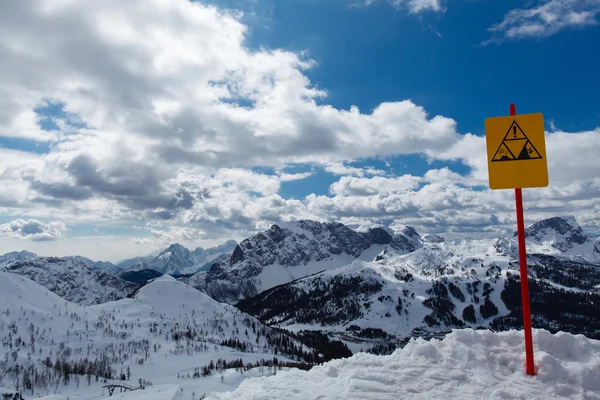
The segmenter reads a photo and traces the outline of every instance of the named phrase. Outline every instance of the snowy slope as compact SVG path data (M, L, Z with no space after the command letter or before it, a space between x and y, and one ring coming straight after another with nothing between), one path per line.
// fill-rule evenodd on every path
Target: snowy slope
M199 247L192 251L179 244L174 244L163 250L157 255L153 257L139 257L134 259L122 261L117 265L127 271L135 271L151 269L164 274L181 275L192 274L202 270L208 269L212 263L217 261L230 255L238 244L235 241L231 240L223 244L212 248L206 249Z
M402 232L394 233L379 226L361 227L357 232L340 223L323 223L312 221L298 221L273 226L268 230L242 241L236 248L231 256L215 264L208 272L196 274L185 281L219 300L233 303L241 298L250 297L272 287L325 270L336 269L357 259L373 260L377 254L387 247L391 248L400 253L411 252L422 245L420 238L414 229L408 227Z
M94 306L81 306L67 301L23 276L0 271L0 341L7 356L0 359L0 378L3 386L14 389L18 380L19 384L31 398L40 394L59 394L83 400L103 398L109 394L102 387L103 381L95 379L96 374L113 382L129 369L132 377L124 382L131 386L137 386L138 379L146 380L148 393L158 393L149 382L159 385L173 385L184 390L186 400L194 390L199 395L208 390L231 390L247 376L260 376L262 372L210 371L217 377L191 377L196 372L220 359L229 362L242 359L245 364L275 357L282 361L297 359L300 351L311 355L311 350L288 336L264 326L254 318L226 304L220 304L194 289L167 276L153 281L139 290L134 297ZM32 380L36 373L40 377L37 386L27 390L27 379ZM84 363L83 371L91 371L90 381L85 373L77 375L75 371ZM226 375L226 383L220 383L218 373Z
M270 347L266 340L259 336L268 333L274 337L281 335L270 328L264 327L260 330L246 329L254 325L261 328L261 323L253 317L240 311L233 306L217 302L205 294L184 283L180 282L168 275L164 275L142 287L130 298L123 299L94 306L89 308L97 312L101 311L117 314L128 319L134 319L139 323L154 327L160 331L165 332L165 327L170 327L169 335L181 334L187 338L203 342L220 343L224 340L233 339L246 344L250 352L258 349L258 345ZM282 348L279 352L286 353Z
M92 270L85 261L78 257L66 257L62 258L48 257L40 257L27 261L21 261L10 264L5 270L12 273L26 276L41 285L62 297L70 301L83 305L96 304L125 297L138 286L101 270Z
M236 391L210 395L206 400L270 400L274 399L305 400L327 399L332 400L455 399L600 399L600 342L564 333L553 335L543 330L535 330L534 335L534 346L538 372L538 376L530 377L524 373L523 333L519 331L496 333L486 331L458 330L448 335L445 339L428 342L421 339L412 341L405 347L388 356L377 356L361 353L347 359L333 361L306 372L297 370L280 373L276 376L244 381Z

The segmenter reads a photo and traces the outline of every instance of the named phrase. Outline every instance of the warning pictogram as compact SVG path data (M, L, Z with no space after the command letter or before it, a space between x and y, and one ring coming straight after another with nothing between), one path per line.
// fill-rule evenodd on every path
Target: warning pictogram
M525 114L500 117L487 118L485 122L486 130L486 147L490 188L499 189L541 187L548 186L548 174L543 115L538 113L536 114Z
M543 157L540 154L516 121L513 121L509 129L491 161L494 162L508 161L525 160L540 159Z

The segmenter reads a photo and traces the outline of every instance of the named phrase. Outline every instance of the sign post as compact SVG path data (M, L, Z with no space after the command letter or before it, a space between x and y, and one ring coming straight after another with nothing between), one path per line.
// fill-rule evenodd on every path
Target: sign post
M529 293L528 284L527 261L522 194L522 188L548 186L548 177L544 131L543 114L536 114L516 115L516 105L510 104L510 117L499 117L486 119L486 140L488 159L489 182L491 189L505 189L514 188L515 192L519 256L526 357L526 371L528 375L535 375Z

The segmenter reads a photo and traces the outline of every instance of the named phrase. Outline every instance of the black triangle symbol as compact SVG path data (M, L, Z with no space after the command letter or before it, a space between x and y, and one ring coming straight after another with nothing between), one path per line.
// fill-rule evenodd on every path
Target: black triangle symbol
M528 137L515 120L513 122L509 128L504 138L496 152L492 158L492 162L524 160L537 159L542 159L542 157ZM511 147L514 151L520 149L517 156L515 156L516 152L511 151Z
M499 148L493 158L492 161L509 161L517 159L514 155L506 145L505 143L501 143L500 147Z
M529 140L527 140L517 158L518 160L535 159L539 159L543 158L541 156L534 147Z

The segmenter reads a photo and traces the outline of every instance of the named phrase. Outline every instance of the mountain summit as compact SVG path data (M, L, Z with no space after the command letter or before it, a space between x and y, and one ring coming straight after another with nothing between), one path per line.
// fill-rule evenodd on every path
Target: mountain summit
M539 221L526 228L525 233L526 238L531 251L545 253L558 252L591 262L600 262L600 243L584 233L581 227L573 216L563 216L550 218ZM517 234L515 231L514 235L516 238Z
M199 247L192 251L177 243L172 244L167 248L163 250L156 256L140 257L129 260L123 260L117 265L122 268L127 272L134 271L138 271L150 269L165 274L179 275L192 274L209 268L211 264L221 259L230 255L237 245L236 241L230 240L219 246L206 249Z
M241 298L252 296L272 287L322 271L338 268L348 264L357 259L371 261L388 247L398 253L411 253L422 245L420 237L413 228L407 227L404 231L395 233L384 227L377 225L362 227L355 231L340 223L324 223L308 220L301 221L276 224L269 229L243 241L236 247L231 256L213 264L208 272L194 275L187 281L220 301L235 302Z

